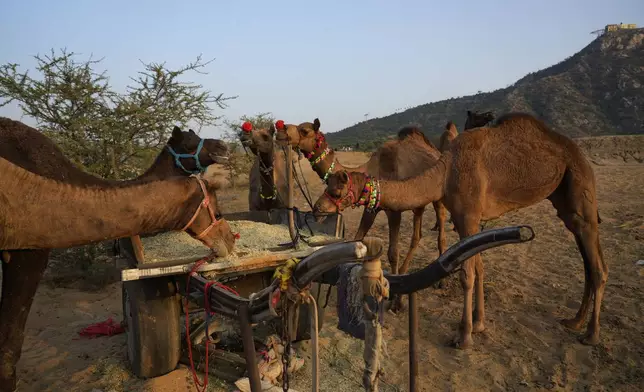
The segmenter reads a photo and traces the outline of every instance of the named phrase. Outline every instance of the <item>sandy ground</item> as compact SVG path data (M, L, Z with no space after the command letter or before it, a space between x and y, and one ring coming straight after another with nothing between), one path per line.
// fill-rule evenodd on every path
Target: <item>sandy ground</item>
M537 237L530 244L514 245L488 251L483 254L486 267L485 289L487 331L474 337L475 345L470 351L459 351L446 345L456 330L462 307L462 294L456 277L449 278L444 289L429 289L420 296L420 391L471 391L639 391L644 387L644 297L642 291L644 268L635 265L636 260L644 259L644 165L628 160L611 159L593 166L597 177L599 205L603 222L600 226L601 243L610 268L602 315L601 344L594 348L577 343L577 334L564 329L557 321L573 316L578 308L583 291L583 266L572 237L566 230L547 201L505 216L487 226L531 224ZM120 283L114 283L97 292L57 288L45 284L40 287L29 318L22 358L18 365L19 391L193 391L189 373L185 367L153 380L138 380L127 370L125 335L80 340L77 333L84 326L108 318L121 319ZM326 312L325 326L321 333L322 391L361 391L362 343L338 331L333 299ZM381 391L407 391L407 322L404 314L399 316L387 315L384 336L387 347ZM426 213L423 226L424 236L412 267L422 266L437 257L435 233L430 231L435 219L431 207ZM221 192L222 205L231 210L247 209L247 191L226 189ZM347 238L353 238L362 210L346 211ZM401 254L409 243L411 230L411 212L403 216ZM387 228L385 214L380 214L370 234L387 239ZM319 195L322 188L319 179L303 164L313 195ZM307 366L290 385L300 391L308 390ZM362 153L341 153L341 161L358 165L367 158ZM212 391L226 391L232 388L212 378ZM449 231L449 244L456 242L456 234Z

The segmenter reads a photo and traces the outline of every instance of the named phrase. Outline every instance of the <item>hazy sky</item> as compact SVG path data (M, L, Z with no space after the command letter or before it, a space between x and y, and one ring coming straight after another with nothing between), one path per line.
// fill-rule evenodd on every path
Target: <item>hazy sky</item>
M206 69L210 74L192 77L214 92L240 96L222 113L233 120L241 115L270 111L279 119L294 123L320 118L324 132L333 132L363 120L366 113L372 118L390 114L398 109L507 86L526 74L559 62L587 45L595 37L589 33L610 23L644 23L644 0L634 0L446 1L362 0L344 1L193 1L139 0L85 1L4 0L0 5L0 63L16 62L25 67L33 67L33 55L64 47L87 56L106 57L102 65L108 72L115 88L122 89L141 67L139 60L161 62L176 66L192 61L198 54L217 59ZM22 113L16 106L0 109L0 114L19 119ZM217 136L220 131L214 128L202 131L207 136Z

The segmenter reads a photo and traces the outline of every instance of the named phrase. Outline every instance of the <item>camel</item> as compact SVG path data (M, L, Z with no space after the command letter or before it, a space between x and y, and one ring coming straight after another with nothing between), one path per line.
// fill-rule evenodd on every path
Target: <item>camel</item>
M150 234L173 230L185 231L214 251L215 255L224 257L234 248L235 238L227 222L218 211L215 186L198 177L174 177L164 180L153 180L121 186L100 185L90 186L74 185L40 176L22 168L0 157L0 197L3 201L3 207L0 213L0 249L6 251L28 249L46 249L74 247L100 241L126 237L141 233ZM11 264L11 257L2 261Z
M286 171L286 165L285 154L283 150L275 147L273 138L276 130L274 123L269 128L253 129L251 122L245 122L240 133L240 141L244 147L248 147L256 158L249 174L249 210L267 210L286 207L288 198L288 179ZM281 127L285 125L282 120L278 120L277 124Z
M493 112L489 111L482 113L475 111L473 112L469 110L467 112L467 118L464 126L464 130L468 130L476 128L485 126L492 122L495 117Z
M448 150L450 144L452 140L458 136L458 132L455 124L451 120L445 125L445 130L440 137L439 150L442 153Z
M174 126L172 135L152 166L138 178L128 181L111 181L96 177L82 170L69 161L55 143L37 130L23 123L0 116L0 156L32 172L48 178L78 185L104 185L119 186L149 180L166 178L174 175L185 176L192 174L213 163L221 163L229 153L226 144L219 140L199 138L191 129L187 133ZM48 262L50 249L18 250L2 253L12 262L2 263L3 271L2 295L0 302L0 359L3 365L0 369L0 391L5 392L5 387L12 392L16 385L15 366L20 357L25 325L36 289Z
M398 138L387 142L375 152L367 162L358 167L345 167L335 157L335 152L329 148L323 134L320 130L321 122L316 118L313 123L307 122L300 124L296 127L279 127L276 136L277 143L290 145L297 151L301 151L310 162L313 169L325 183L333 173L347 170L372 174L384 179L400 180L418 175L438 161L440 153L417 127L405 127L398 132ZM398 273L398 243L402 212L401 211L386 211L389 229L389 240L388 259L393 272ZM413 209L413 236L403 263L409 264L422 236L422 218L425 205ZM438 250L441 255L446 249L446 237L444 229L446 217L446 211L439 200L432 204L435 210L438 229ZM379 211L365 208L354 240L361 240L372 226Z
M585 335L580 338L582 343L592 345L599 343L599 321L600 309L608 274L608 267L604 260L599 240L598 211L594 172L579 147L570 139L549 129L545 124L529 114L510 113L503 116L491 127L474 129L458 136L437 163L419 176L401 181L387 180L375 181L374 191L364 203L380 203L380 207L400 211L418 208L440 199L450 212L461 239L479 232L479 222L497 218L507 212L530 206L546 198L550 201L568 230L573 233L584 263L585 277L584 293L580 307L574 318L562 321L563 325L574 330L581 330L593 297L595 302ZM481 332L485 329L484 300L484 270L480 254L466 260L461 270L460 279L464 293L464 303L459 336L454 340L458 347L465 348L472 345L472 332ZM343 171L330 176L325 194L316 202L316 210L333 213L359 201L366 182L373 184L374 180L362 172L347 173ZM474 285L476 298L476 305L473 321L472 302Z

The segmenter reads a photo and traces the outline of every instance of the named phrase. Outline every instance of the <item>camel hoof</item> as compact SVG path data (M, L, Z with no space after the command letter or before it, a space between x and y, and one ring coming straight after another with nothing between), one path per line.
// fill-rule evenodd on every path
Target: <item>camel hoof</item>
M480 333L484 331L485 331L486 328L483 322L481 321L475 321L474 320L473 325L472 333Z
M582 322L578 320L573 318L574 319L564 319L559 322L565 327L571 330L576 331L580 331L582 328Z
M464 350L469 348L473 345L473 341L471 335L462 335L455 337L451 344L451 346L455 348Z
M579 339L580 342L585 345L594 346L600 343L599 333L587 333L582 336Z

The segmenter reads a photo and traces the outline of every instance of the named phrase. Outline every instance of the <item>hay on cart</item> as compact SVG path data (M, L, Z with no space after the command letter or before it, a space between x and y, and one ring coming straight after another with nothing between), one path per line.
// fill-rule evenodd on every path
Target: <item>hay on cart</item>
M288 226L244 220L228 222L233 232L240 234L240 238L236 241L234 252L225 258L215 259L215 261L223 261L268 254L276 250L280 244L290 243L291 239ZM211 250L185 232L171 231L148 237L141 238L143 246L146 262L160 262L190 258L198 259L209 255ZM313 233L316 235L306 238L311 242L318 242L336 238L325 234ZM303 250L309 246L303 241L299 241L297 250Z

